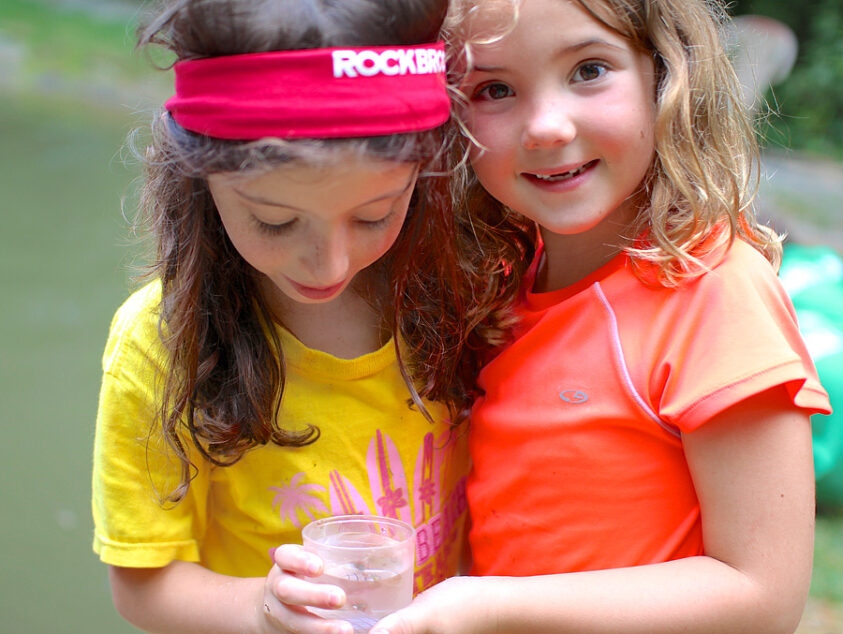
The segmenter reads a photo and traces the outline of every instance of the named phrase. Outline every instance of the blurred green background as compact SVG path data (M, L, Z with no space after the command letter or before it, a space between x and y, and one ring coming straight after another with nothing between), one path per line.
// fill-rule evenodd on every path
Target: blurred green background
M770 118L761 129L771 146L788 147L843 159L843 64L843 3L839 0L801 0L797 2L784 2L780 0L737 0L730 3L734 14L760 14L781 21L793 30L800 44L797 63L789 77L767 94L767 99L779 112L779 116Z
M127 132L146 123L153 107L169 94L170 75L153 71L148 60L133 52L134 26L142 3L125 0L0 0L0 193L3 207L0 253L3 307L0 311L0 416L4 438L0 450L0 480L3 484L2 565L0 580L0 630L15 633L116 633L136 631L118 618L111 604L105 569L91 552L92 526L89 497L91 452L100 372L99 363L111 315L129 291L135 255L126 218L133 214L138 170L123 147ZM761 194L780 213L832 240L840 228L840 162L843 158L841 22L840 0L804 0L798 3L737 2L735 10L765 13L790 23L804 41L794 72L774 93L782 111L769 155L778 161L779 171L797 178L770 180ZM833 510L819 516L812 600L801 632L843 632L843 518ZM811 181L819 174L826 184Z

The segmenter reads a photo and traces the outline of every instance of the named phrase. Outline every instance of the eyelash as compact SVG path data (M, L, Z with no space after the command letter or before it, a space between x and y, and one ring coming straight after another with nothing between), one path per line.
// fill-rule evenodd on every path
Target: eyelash
M255 218L259 231L270 236L277 236L284 235L292 231L297 223L297 219L293 219L287 222L279 224L273 224L265 223ZM390 210L388 214L382 218L374 221L358 220L356 222L365 228L374 230L381 228L389 223L393 215L394 210Z
M294 227L296 223L296 218L287 222L279 224L271 224L265 223L255 218L255 223L256 221L259 230L263 233L270 236L277 236L289 233Z
M391 221L394 211L392 208L387 215L379 219L374 221L358 220L357 222L367 229L376 229L381 228L386 225Z

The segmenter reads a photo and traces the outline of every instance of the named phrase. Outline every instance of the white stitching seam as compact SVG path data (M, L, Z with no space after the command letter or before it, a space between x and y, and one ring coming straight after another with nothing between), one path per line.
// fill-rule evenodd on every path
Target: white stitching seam
M609 318L611 326L611 337L615 355L622 373L625 386L628 392L649 417L667 432L676 437L681 437L680 430L660 419L658 415L650 408L635 388L628 370L620 340L617 320L613 309L605 295L599 282L595 282L594 288Z

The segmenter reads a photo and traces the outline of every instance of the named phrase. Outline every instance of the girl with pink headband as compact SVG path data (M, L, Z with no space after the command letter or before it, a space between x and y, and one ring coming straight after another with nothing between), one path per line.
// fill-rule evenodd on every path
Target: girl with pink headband
M456 573L465 529L464 485L468 467L462 421L470 405L478 351L498 333L475 328L500 295L493 286L466 306L467 281L493 277L476 254L477 237L450 211L447 179L441 176L449 108L439 30L448 6L446 0L320 2L316 0L180 0L166 3L141 34L140 45L159 44L175 53L175 92L152 126L141 212L156 246L146 283L116 312L106 347L96 433L93 476L94 550L107 565L118 612L137 627L154 632L352 632L348 622L319 618L305 609L340 607L346 598L338 587L312 584L323 563L300 548L300 528L317 517L362 513L393 516L417 527L416 593ZM492 266L501 260L487 244L483 252ZM497 236L500 249L517 248L506 236Z

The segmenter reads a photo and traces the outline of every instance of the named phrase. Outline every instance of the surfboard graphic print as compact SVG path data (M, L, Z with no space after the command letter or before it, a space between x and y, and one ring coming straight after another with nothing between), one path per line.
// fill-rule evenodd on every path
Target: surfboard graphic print
M375 503L377 514L402 520L412 524L412 518L409 503L407 481L400 454L396 446L388 436L378 429L375 437L371 440L367 454L367 463L370 486Z
M373 513L363 497L349 479L342 475L336 469L330 472L330 503L332 515L354 515L371 514Z

